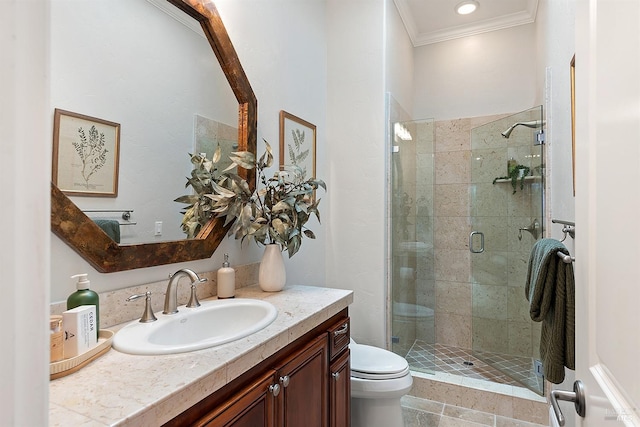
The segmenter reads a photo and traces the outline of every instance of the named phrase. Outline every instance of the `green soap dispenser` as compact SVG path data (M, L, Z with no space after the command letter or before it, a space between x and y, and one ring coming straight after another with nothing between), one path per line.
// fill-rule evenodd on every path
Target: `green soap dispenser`
M82 305L95 305L96 322L96 336L98 339L100 326L99 317L99 298L98 294L89 288L90 282L88 279L88 274L84 273L71 276L71 278L78 278L77 285L77 291L70 295L67 300L67 311Z

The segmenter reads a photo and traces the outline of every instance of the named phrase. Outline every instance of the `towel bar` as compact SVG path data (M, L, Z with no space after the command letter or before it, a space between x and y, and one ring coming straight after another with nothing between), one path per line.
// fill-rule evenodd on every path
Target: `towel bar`
M575 226L575 222L568 221L555 219L552 219L552 223L557 223L574 227Z
M127 222L119 222L120 225L137 225L137 223L130 221L131 216L131 212L135 211L132 209L116 209L96 210L90 209L88 210L84 210L81 212L88 213L103 213L122 212L121 218Z
M557 256L561 258L563 262L569 264L575 261L575 258L561 252L556 252Z

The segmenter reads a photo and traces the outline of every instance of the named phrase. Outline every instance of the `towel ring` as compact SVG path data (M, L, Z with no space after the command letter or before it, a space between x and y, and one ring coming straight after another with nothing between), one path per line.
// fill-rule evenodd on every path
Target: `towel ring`
M568 231L566 231L563 227L563 230L562 230L564 234L563 233L563 237L560 241L560 242L564 242L566 239L568 235Z
M551 219L552 223L558 223L563 225L563 227L561 231L564 233L563 238L559 241L563 243L566 239L568 234L572 239L575 239L575 223L573 222L555 219Z

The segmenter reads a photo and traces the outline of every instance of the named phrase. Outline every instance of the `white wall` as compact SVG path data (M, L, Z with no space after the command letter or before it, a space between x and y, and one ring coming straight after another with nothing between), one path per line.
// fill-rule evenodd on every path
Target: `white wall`
M431 118L442 120L507 113L513 113L533 107L536 100L536 81L537 63L535 43L535 25L525 25L444 42L422 46L415 49L414 91L415 89L413 114L415 119Z
M215 2L258 100L258 154L263 152L262 138L266 139L274 150L275 159L279 159L279 111L284 110L316 125L317 151L316 156L317 176L328 184L328 193L318 189L317 196L322 199L319 207L322 224L317 224L315 217L309 221L308 226L316 235L315 241L304 237L300 252L291 259L284 253L288 284L299 284L325 286L324 261L328 216L335 186L330 178L327 166L327 128L326 124L327 94L326 86L327 74L325 4L324 0L271 0L267 2L260 0L219 0ZM259 249L253 261L259 261L263 249Z
M540 37L539 65L537 70L538 78L541 83L540 94L544 96L544 103L547 120L547 141L546 146L548 171L547 182L548 210L549 217L573 221L575 217L574 197L573 193L570 81L570 62L575 52L574 32L575 0L543 0L539 7L537 24ZM552 236L558 238L562 236L560 225L552 225ZM571 245L574 243L570 239L564 243Z
M385 27L385 48L384 52L385 70L385 88L408 114L412 115L412 110L414 103L414 48L393 0L386 0L385 5L386 14Z
M317 174L328 182L330 195L333 189L329 181L326 166L326 130L325 121L326 99L326 60L324 3L319 0L300 2L293 0L262 1L248 0L239 1L219 0L216 4L258 100L258 152L263 153L262 138L266 138L274 149L274 156L278 159L279 111L283 109L316 125L317 129ZM225 239L211 259L107 274L98 273L61 240L52 236L52 301L64 300L74 289L74 282L69 277L74 273L89 272L92 288L99 292L162 280L180 268L188 267L198 271L214 270L221 266L224 253L229 253L232 264L243 264L260 261L263 249L248 241L241 249L239 241ZM305 239L299 253L290 261L285 254L288 275L287 284L324 285L324 249L326 224L319 225L313 220L308 224L317 236L316 240ZM320 190L318 194L323 199L320 205L321 218L329 212L329 200Z
M385 306L384 302L385 274L385 149L384 74L385 66L383 57L385 10L384 0L327 0L327 63L328 69L327 90L327 160L331 205L327 215L326 274L327 284L332 287L351 289L356 292L351 310L353 338L374 345L385 346Z
M48 5L46 1L12 1L0 1L0 91L2 98L0 105L0 127L2 134L0 141L0 156L2 163L0 170L0 196L4 206L0 213L3 246L0 267L2 274L3 330L0 357L0 412L3 425L18 426L45 426L48 419L49 307L49 185L51 169L50 132L47 92L47 47Z
M547 180L546 184L547 200L546 236L558 239L562 238L561 225L554 225L550 223L551 218L570 221L575 221L575 198L573 193L570 85L570 62L575 52L575 0L541 0L536 24L539 37L539 64L537 72L541 88L540 93L544 95L544 103L547 121L547 141L545 146L547 169ZM566 369L565 382L552 388L570 390L575 379L574 371ZM574 425L575 412L568 410L563 412L567 419L566 425ZM569 236L564 243L572 254L575 254L575 243Z

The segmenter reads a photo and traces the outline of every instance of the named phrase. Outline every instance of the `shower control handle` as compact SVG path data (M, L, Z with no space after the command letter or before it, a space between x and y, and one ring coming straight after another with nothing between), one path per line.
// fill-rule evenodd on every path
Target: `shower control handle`
M469 248L471 253L480 253L484 252L484 235L482 232L476 231L472 231L469 236ZM480 248L478 249L474 249L474 235L479 235L480 237Z
M522 240L522 231L526 231L528 232L533 236L534 240L537 240L540 232L539 230L540 228L540 224L537 219L534 219L531 224L525 227L519 228L519 232L518 237L519 240Z
M580 380L576 380L573 385L573 392L570 392L562 390L552 390L550 394L550 400L556 417L560 426L565 426L565 418L560 409L558 402L558 400L573 402L577 413L581 417L585 417L586 411L584 385Z

